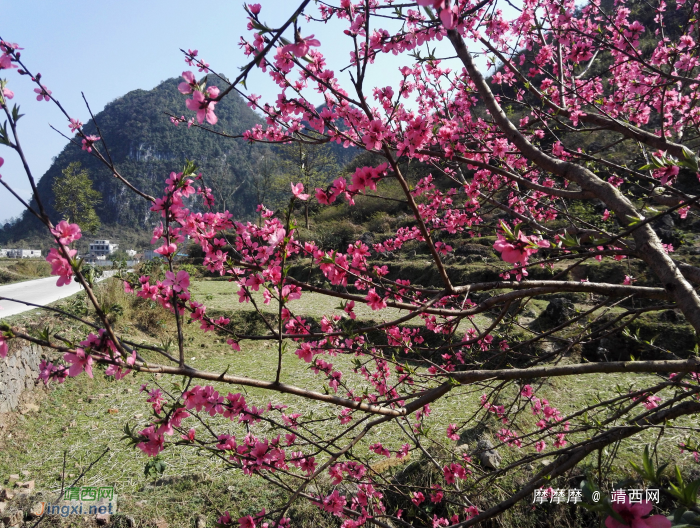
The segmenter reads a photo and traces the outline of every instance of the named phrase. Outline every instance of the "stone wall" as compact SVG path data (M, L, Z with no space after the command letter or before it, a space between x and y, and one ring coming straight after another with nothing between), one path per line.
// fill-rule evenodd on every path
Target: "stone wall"
M23 393L34 388L38 376L42 350L39 346L32 344L9 351L7 357L0 359L0 413L12 412L17 410Z

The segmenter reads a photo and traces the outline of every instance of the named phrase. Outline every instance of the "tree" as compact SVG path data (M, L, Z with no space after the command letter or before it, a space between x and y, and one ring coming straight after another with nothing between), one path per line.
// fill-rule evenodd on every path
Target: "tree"
M317 142L317 135L371 151L384 159L314 191L321 206L354 199L392 179L404 189L403 203L413 217L390 238L369 246L360 239L348 247L326 248L298 239L293 218L294 205L310 198L295 185L288 208L262 211L262 225L237 221L227 213L191 213L182 200L198 192L209 198L192 163L166 180L163 196L154 198L132 187L164 219L153 235L169 269L163 282L131 275L124 286L170 310L176 324L177 354L150 345L163 359L145 361L141 346L117 335L66 248L74 231L52 226L42 210L34 211L54 234L58 246L49 257L60 282L76 274L96 308L103 332L80 347L5 327L0 350L15 337L62 351L59 359L43 365L42 378L61 381L102 363L117 380L132 372L185 376L187 383L166 395L155 389L148 397L155 411L151 424L140 431L126 429L131 441L150 457L185 444L210 452L225 464L280 487L285 500L255 515L222 515L220 524L287 526L290 504L303 498L350 526L472 526L510 512L510 524L552 524L564 514L592 526L598 513L607 526L672 526L669 518L651 513L649 498L608 493L607 467L628 465L634 488L664 488L678 524L696 518L698 481L688 484L680 472L671 487L659 467L680 446L685 457L700 451L696 440L700 365L694 333L700 331L700 269L674 252L666 218L695 218L697 208L699 67L696 2L654 6L632 2L528 2L508 21L499 0L421 0L415 5L376 2L321 4L314 13L306 0L277 27L264 24L258 3L246 6L253 35L242 43L250 61L226 88L206 87L187 72L180 87L201 126L215 121L215 104L240 88L253 68L262 67L283 90L274 105L248 101L266 115L267 127L255 126L243 138L263 143ZM186 233L202 247L207 268L226 277L265 331L247 334L224 316L213 319L190 294L188 272L173 270L173 260ZM187 365L183 324L186 317L225 337L235 352L244 348L272 356L276 366L258 380L236 365L221 374ZM349 85L327 67L311 29L297 24L344 23L352 74ZM678 319L692 337L671 352L634 325L650 313ZM368 86L368 73L382 53L411 56L398 86ZM429 253L432 263L413 280L387 253L398 253L411 243ZM455 253L484 255L485 242L500 256L499 266L474 268L477 278L451 265ZM215 381L299 398L289 408L272 399L238 393L221 396L208 382ZM558 380L586 380L595 374L600 392L587 401L571 390L550 390ZM321 318L310 318L295 299L333 299ZM402 460L410 454L418 464L388 476L377 462L386 457ZM290 360L309 365L317 383L285 378ZM83 144L129 186L94 139L77 130ZM472 54L485 49L500 66L487 81ZM402 167L408 162L432 166L431 174L411 182ZM5 43L3 60L30 72L13 47ZM203 412L221 419L195 431L187 428ZM4 143L21 152L7 135L15 130L17 115L4 104L9 126ZM307 87L325 95L321 112L304 96ZM561 503L583 498L590 513L566 510ZM189 66L207 68L194 51L186 53ZM542 314L528 323L522 315L534 304ZM579 488L583 495L554 493L554 489ZM532 502L553 504L552 509L533 511ZM272 351L255 348L262 339L274 344ZM471 442L467 449L454 446L464 436ZM629 447L649 443L643 455ZM260 303L275 305L273 313L260 309ZM474 438L487 429L494 438ZM310 412L310 401L324 410Z
M289 194L290 185L301 183L308 192L312 192L316 188L321 187L325 188L334 180L338 172L337 161L328 143L315 144L312 140L323 140L314 134L307 134L307 141L302 140L299 136L295 136L298 140L290 144L280 147L282 175L276 179L275 186L278 193L284 196ZM303 202L305 225L307 230L309 227L309 200Z
M101 193L93 188L88 171L82 168L80 162L72 162L62 171L62 175L56 179L52 187L54 198L54 208L70 223L76 223L84 231L93 235L100 227L100 220L95 209L101 202Z
M256 169L251 171L250 183L254 193L257 204L264 204L271 193L273 187L273 183L277 177L278 166L278 162L276 157L269 154L260 157L256 165ZM262 216L262 210L260 207L258 211L259 219L258 217L259 225L263 225Z

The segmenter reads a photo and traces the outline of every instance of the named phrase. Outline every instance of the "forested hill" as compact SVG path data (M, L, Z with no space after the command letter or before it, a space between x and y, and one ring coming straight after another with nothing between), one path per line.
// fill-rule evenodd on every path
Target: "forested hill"
M246 184L249 175L259 159L269 151L269 147L262 145L252 145L240 139L227 139L181 123L176 127L166 115L166 111L189 118L195 114L185 109L185 98L177 91L178 79L169 79L151 90L135 90L111 102L96 116L96 120L107 143L113 160L119 171L137 187L154 196L161 196L165 178L170 172L180 170L186 158L198 163L208 186L216 189L217 208L236 208L238 215L244 216L253 212L256 205L253 190ZM156 220L147 203L119 182L102 163L75 145L67 144L40 180L38 186L52 220L60 219L53 206L52 183L71 162L78 161L88 170L94 187L102 193L103 203L96 208L104 226L119 226L132 229L149 228ZM215 130L232 134L238 134L262 121L237 94L231 94L216 105L216 113L219 119ZM41 228L38 221L26 213L20 221L0 231L0 243L26 239ZM84 128L86 134L98 134L91 120Z

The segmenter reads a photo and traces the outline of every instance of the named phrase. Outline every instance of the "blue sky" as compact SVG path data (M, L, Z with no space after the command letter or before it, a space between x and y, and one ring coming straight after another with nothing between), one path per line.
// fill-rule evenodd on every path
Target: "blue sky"
M134 89L151 89L167 78L178 76L187 67L180 49L198 49L201 57L230 78L234 78L246 60L237 44L240 36L248 34L242 2L232 1L207 3L179 0L124 0L116 1L54 0L50 1L0 0L0 37L23 47L22 58L33 73L40 72L44 83L72 116L87 122L89 115L81 97L82 90L95 114L108 103ZM16 97L11 102L19 104L25 116L19 122L20 139L35 179L41 177L67 141L49 127L49 123L68 134L67 121L52 103L36 101L33 83L13 72L5 75ZM339 25L321 26L313 23L310 28L301 22L302 34L315 33L331 68L338 72L348 61L347 39ZM0 155L5 161L0 174L24 198L30 197L30 187L17 155L7 147L0 145ZM389 56L371 68L370 86L396 85L399 66L410 62L410 58ZM257 0L262 6L261 19L272 25L281 24L297 6L293 0ZM276 86L259 72L252 75L247 85L250 91L263 96L263 100L274 101L277 93ZM22 207L4 188L0 188L0 222L22 213ZM189 115L185 108L183 99L183 114Z

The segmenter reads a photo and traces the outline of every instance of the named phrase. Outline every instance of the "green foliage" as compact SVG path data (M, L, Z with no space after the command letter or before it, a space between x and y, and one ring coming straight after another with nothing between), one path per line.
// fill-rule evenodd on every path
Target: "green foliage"
M165 471L166 467L166 464L159 455L153 458L149 458L145 465L144 470L144 475L148 478L154 479L161 477Z
M192 279L200 274L200 268L192 264L183 264L178 268L180 269L187 272L190 276Z
M102 194L94 189L88 171L82 167L80 162L75 161L70 163L53 182L52 188L55 209L65 219L69 222L78 224L83 232L92 234L96 232L101 223L94 207L102 201Z
M700 489L700 478L689 483L685 483L680 470L676 465L674 474L676 483L668 482L668 488L665 492L676 501L678 505L673 514L673 526L700 526L700 518L696 513L688 512L697 506L697 496ZM663 473L668 464L664 464L656 469L650 455L648 446L646 446L643 455L641 464L630 462L631 467L645 480L663 488L664 481L662 479Z
M367 223L368 230L373 233L382 233L390 230L392 223L392 218L387 212L379 211L374 213L370 219Z
M679 503L684 508L693 508L697 503L697 496L700 489L700 478L686 484L677 465L675 471L676 484L672 483L669 483L669 492Z
M96 280L102 277L104 273L102 267L86 264L81 267L81 272L83 276L90 286L90 288L94 286ZM79 283L77 275L74 279L74 281Z
M271 205L281 207L290 198L290 185L301 182L304 186L304 192L313 196L315 187L325 188L336 178L339 172L338 162L329 144L325 143L316 145L297 142L278 147L279 159L279 173L276 178L272 178L272 191L276 199ZM305 221L304 226L309 228L309 214L310 202L307 200L301 204L304 211Z
M353 223L348 220L339 220L325 223L322 229L316 231L316 241L325 249L339 249L344 250L348 244L354 242L359 230Z
M163 278L164 274L164 263L159 257L154 259L142 262L138 271L141 274L150 276L154 280L158 280Z
M644 452L641 466L633 462L630 463L633 469L644 479L653 483L659 483L663 472L667 466L667 464L663 464L658 469L654 469L654 465L649 453L649 447L645 446Z

